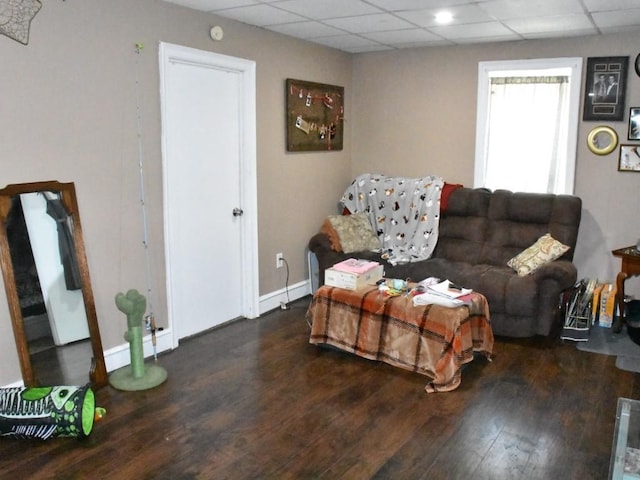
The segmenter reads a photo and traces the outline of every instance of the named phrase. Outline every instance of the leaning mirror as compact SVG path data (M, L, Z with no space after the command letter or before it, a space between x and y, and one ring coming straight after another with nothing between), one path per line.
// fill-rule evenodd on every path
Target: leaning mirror
M74 184L50 181L9 185L0 190L0 262L22 375L25 386L90 383L95 389L105 386L108 381L82 232Z

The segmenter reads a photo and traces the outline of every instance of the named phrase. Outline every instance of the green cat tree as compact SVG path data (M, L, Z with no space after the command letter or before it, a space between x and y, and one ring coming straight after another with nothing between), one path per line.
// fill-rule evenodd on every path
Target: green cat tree
M111 385L116 389L128 391L134 391L150 389L159 385L167 379L167 373L164 368L154 363L145 364L144 359L142 339L143 325L143 316L146 310L146 298L135 289L131 289L126 294L118 293L115 298L116 307L127 316L128 329L123 336L130 346L130 352L131 364L111 373L109 379Z

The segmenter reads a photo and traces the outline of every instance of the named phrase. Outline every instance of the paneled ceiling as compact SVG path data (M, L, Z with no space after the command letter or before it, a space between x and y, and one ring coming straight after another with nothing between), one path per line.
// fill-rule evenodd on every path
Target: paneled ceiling
M640 0L164 0L171 3L206 12L290 36L353 53L380 51L423 46L436 46L605 34L640 29ZM451 14L451 21L446 24L439 23L435 15L445 11Z

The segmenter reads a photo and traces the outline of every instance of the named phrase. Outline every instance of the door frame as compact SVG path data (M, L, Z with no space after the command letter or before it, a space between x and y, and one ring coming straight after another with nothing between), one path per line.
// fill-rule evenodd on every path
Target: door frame
M164 129L166 122L167 66L172 63L180 63L188 65L224 70L241 75L241 86L239 114L241 120L240 131L241 140L240 151L240 207L243 211L241 229L241 237L242 307L241 316L248 318L255 318L259 316L258 236L256 136L256 65L254 61L168 43L160 41L159 54L161 115L162 132L161 137L163 178L163 205L168 205L171 200L171 193L168 188L167 167L169 162L166 133ZM172 263L168 232L170 219L166 208L163 207L164 227L168 328L172 331L173 348L177 347L179 342L177 330L174 326L173 301L171 297Z

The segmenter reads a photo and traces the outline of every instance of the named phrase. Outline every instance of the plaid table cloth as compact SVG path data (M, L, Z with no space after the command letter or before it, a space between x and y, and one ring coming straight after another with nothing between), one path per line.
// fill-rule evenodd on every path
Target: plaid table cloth
M414 306L410 296L403 295L391 297L379 292L375 285L354 291L322 285L316 292L307 312L307 319L311 325L310 344L329 345L368 359L380 361L428 376L433 379L425 388L428 393L454 390L461 383L461 366L471 361L475 352L483 353L489 360L492 353L494 340L490 322L489 308L485 297L476 293L471 294L469 304L452 308L435 305Z

